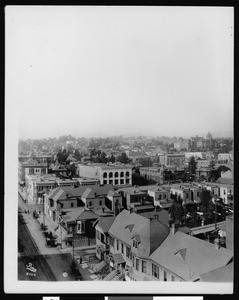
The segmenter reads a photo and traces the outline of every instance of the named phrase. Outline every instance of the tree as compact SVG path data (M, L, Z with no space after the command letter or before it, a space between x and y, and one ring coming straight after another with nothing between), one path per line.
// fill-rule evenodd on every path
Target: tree
M117 160L121 163L126 164L130 162L130 160L126 154L125 152L122 152L120 156L119 156Z
M204 214L206 220L207 219L212 219L213 215L214 206L213 204L211 195L209 190L202 190L200 194L201 205L201 209Z
M112 154L110 158L109 157L109 162L114 163L116 160L114 155Z
M215 181L220 178L221 174L221 172L225 172L229 170L231 170L231 169L223 165L221 166L220 166L215 170L211 170L209 177L209 181L213 181L211 182Z
M175 198L173 203L169 209L169 212L171 217L173 221L173 222L177 222L182 223L184 219L185 213L185 211L182 205L182 200L180 196L179 196Z
M196 173L196 162L194 157L193 155L190 159L188 167L188 169L191 174L191 175L195 175Z

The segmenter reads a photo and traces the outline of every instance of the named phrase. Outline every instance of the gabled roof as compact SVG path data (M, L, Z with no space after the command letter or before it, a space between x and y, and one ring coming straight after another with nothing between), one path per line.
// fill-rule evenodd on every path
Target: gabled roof
M62 199L66 199L66 194L67 194L71 197L81 197L84 192L87 188L87 186L82 186L74 188L75 187L69 186L65 186L67 187L58 187L52 191L49 195L49 198L51 198L56 201Z
M233 252L225 248L215 249L214 245L206 241L191 236L181 232L177 231L174 235L169 235L159 247L150 255L150 259L155 262L187 281L192 281L200 275L211 271L226 265L230 261L233 256Z
M121 196L118 192L113 190L109 190L108 194L106 195L109 196L113 197L116 196Z
M200 275L200 281L207 282L233 282L233 263L229 263L228 265L222 267L206 273Z
M82 195L83 198L93 198L101 196L106 196L109 192L110 191L114 191L114 187L111 185L107 185L103 186L93 186L87 187L85 191Z
M85 211L85 210L75 219L78 220L85 220L90 219L94 220L92 219L97 219L98 217L96 214L90 211Z
M138 214L132 213L124 209L119 215L117 215L112 225L109 230L109 234L117 238L127 244L131 246L132 244L132 238L137 235L138 235L141 242L138 248L136 249L133 248L132 251L137 255L141 257L148 257L163 241L169 233L169 227L155 219L151 220L142 216Z
M152 219L157 217L159 221L168 226L170 217L169 216L168 212L166 210L163 210L159 211L154 211L139 213L141 212L137 213L144 217L150 219L150 218Z
M98 220L98 226L101 227L104 233L107 233L113 223L115 219L115 217L114 216L110 216L108 217L100 217Z
M72 210L67 212L67 214L62 217L64 221L69 221L73 222L79 220L85 220L92 219L92 220L97 218L98 216L92 212L88 210L87 211L84 207L80 207L78 208L72 209Z

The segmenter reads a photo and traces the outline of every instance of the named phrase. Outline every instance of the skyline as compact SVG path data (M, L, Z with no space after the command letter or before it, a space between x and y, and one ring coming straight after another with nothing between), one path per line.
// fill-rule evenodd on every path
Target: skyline
M228 7L89 7L12 6L6 8L6 92L7 114L13 106L18 119L19 139L51 137L70 134L77 137L132 135L189 137L197 135L204 136L210 131L213 136L233 132L233 9Z

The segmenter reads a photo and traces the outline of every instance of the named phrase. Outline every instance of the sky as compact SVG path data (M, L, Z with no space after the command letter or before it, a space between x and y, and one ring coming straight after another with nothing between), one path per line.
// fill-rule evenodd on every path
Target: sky
M11 125L16 127L20 139L56 137L67 134L77 137L124 135L175 136L188 137L198 135L204 136L210 131L213 136L223 136L233 132L233 45L234 41L233 8L227 7L146 7L29 6L7 6L5 10L6 26L6 46L5 95L7 128L11 131Z

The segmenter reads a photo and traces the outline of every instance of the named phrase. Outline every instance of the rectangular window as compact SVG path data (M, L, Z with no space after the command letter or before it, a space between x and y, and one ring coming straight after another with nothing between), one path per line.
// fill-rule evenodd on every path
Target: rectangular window
M131 252L129 247L126 246L126 257L130 259L131 258L130 255L131 257Z
M135 267L138 272L139 270L139 260L140 259L136 258L136 263Z
M116 249L119 250L119 241L117 239L116 244Z
M101 233L101 242L104 243L105 243L104 236L105 235Z
M100 233L97 229L96 234L96 236L99 241L100 239Z
M90 200L89 202L89 207L93 206L92 205L92 202Z
M99 204L100 205L102 205L102 201L100 199Z
M103 184L107 184L107 180L105 180L104 179Z
M124 254L124 245L125 244L121 243L121 253Z
M71 207L74 207L74 203L71 203Z
M142 273L146 273L146 261L142 260Z
M132 260L133 268L135 265L135 258L136 257L132 256Z
M159 267L153 264L152 265L152 276L153 276L158 279L159 279Z
M168 272L164 271L164 281L167 281L167 273Z
M110 236L109 239L109 244L112 246L114 246L114 238Z

